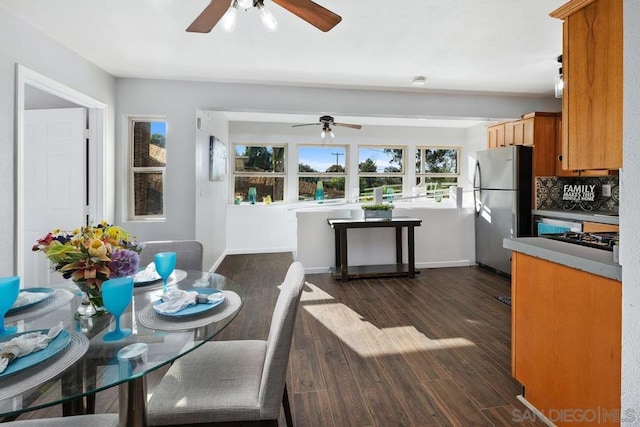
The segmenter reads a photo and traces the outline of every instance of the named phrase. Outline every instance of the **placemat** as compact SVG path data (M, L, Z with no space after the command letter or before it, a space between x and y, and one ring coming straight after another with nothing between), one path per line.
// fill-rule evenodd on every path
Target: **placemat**
M56 289L54 294L29 308L26 308L14 314L5 317L5 323L11 323L27 319L44 315L61 307L70 301L75 296L71 292L65 289Z
M89 346L89 340L85 335L70 330L71 339L67 347L62 351L56 355L40 363L13 375L0 379L0 401L24 392L45 382L57 376L81 358L85 353Z
M241 297L236 293L229 290L222 290L225 294L225 300L221 305L205 313L186 318L174 318L156 313L152 308L153 302L147 305L138 315L138 321L144 326L151 329L173 331L195 328L205 326L211 323L219 321L231 315L237 310L241 303Z

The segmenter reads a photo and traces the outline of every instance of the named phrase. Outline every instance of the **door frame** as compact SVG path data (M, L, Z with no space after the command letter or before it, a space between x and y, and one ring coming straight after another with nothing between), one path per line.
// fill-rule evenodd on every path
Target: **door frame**
M106 218L106 210L107 205L104 200L106 171L104 167L106 131L106 104L102 102L20 64L16 64L15 128L15 152L14 156L15 184L15 218L14 239L15 243L14 262L14 269L19 276L24 276L24 247L35 242L25 242L24 233L24 208L25 204L24 181L25 168L24 164L25 154L24 128L25 86L28 85L88 109L88 118L90 131L89 136L90 142L88 159L89 177L89 218L94 221L98 219Z

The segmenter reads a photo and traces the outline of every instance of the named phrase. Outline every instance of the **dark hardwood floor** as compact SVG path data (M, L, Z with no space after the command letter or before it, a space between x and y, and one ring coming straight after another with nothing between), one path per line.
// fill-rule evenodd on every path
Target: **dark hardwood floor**
M510 295L509 279L476 267L424 269L416 279L399 278L355 280L344 283L333 280L329 274L307 275L295 331L288 372L289 393L295 427L314 426L409 426L544 425L539 422L517 422L525 408L515 397L522 391L510 374L510 308L496 299L497 295ZM232 278L246 288L246 302L237 319L215 339L266 339L272 311L279 291L277 287L281 282L292 259L289 253L227 256L217 271ZM117 412L117 390L111 389L97 395L97 412ZM60 408L54 407L21 415L20 419L60 416ZM150 392L160 375L163 371L149 377Z

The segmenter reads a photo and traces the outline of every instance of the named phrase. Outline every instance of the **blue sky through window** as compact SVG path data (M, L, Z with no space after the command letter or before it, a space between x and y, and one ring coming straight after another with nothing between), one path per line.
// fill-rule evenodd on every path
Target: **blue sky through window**
M159 134L167 136L166 135L166 122L151 122L151 133L154 134Z
M310 166L315 170L319 172L325 172L330 167L337 164L345 168L345 147L335 146L301 146L298 150L298 158L299 164L304 164Z

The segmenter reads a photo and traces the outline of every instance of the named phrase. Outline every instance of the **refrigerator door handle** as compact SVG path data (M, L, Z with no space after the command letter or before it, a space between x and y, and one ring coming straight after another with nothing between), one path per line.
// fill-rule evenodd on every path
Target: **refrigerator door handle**
M478 217L480 213L481 209L482 194L481 181L481 171L480 164L477 160L474 173L473 184L473 197L475 213L476 217Z

